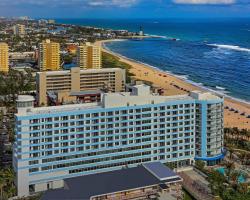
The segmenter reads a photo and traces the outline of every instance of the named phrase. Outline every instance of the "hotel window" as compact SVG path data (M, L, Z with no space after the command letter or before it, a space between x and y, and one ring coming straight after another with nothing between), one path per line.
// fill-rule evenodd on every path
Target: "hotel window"
M165 106L160 106L160 110L165 110Z
M161 118L160 121L161 122L165 122L165 118ZM155 119L156 121L158 120L156 119Z
M62 115L61 120L65 120L63 121L68 120L68 116L63 116Z
M160 160L164 160L165 158L166 157L162 155L160 156L159 157Z
M39 170L39 168L31 168L30 170L29 168L29 173L38 172Z
M99 115L99 113L92 113L92 117L98 117Z
M106 112L107 116L112 116L113 114L113 112L107 112L107 114Z
M141 109L136 109L136 111L135 109L136 113L140 113L141 111Z
M115 127L119 127L120 126L119 123L115 123Z
M52 118L46 118L46 122L52 122Z
M64 153L68 153L68 149L62 149L61 152Z

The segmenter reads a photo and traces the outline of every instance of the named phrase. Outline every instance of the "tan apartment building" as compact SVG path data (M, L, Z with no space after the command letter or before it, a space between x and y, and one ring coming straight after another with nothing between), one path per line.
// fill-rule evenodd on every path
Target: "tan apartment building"
M100 69L101 67L102 56L101 55L101 48L98 46L92 45L91 43L87 42L86 44L78 46L77 51L77 66L81 68L82 69Z
M55 71L60 69L60 44L55 42L52 42L48 39L39 44L39 57L38 62L40 70L41 71Z
M0 43L0 72L8 73L9 69L9 48L7 43Z
M18 24L13 27L13 31L14 35L17 35L22 36L26 34L25 27L25 25L19 24Z
M37 99L39 105L48 105L48 93L54 93L58 102L76 101L77 97L76 92L80 95L84 92L91 94L96 91L115 92L121 92L125 90L125 70L118 68L92 69L82 70L78 67L74 68L71 68L71 70L64 71L38 72L36 76L37 86Z

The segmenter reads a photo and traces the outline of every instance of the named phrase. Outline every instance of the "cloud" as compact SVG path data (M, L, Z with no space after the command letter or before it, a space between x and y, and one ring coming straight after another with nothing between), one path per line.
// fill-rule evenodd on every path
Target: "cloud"
M138 0L10 0L0 0L0 6L14 6L23 5L27 6L31 5L50 6L68 6L66 5L72 6L91 7L111 7L109 6L118 7L130 7L138 3L140 1Z
M174 3L179 4L189 4L198 5L202 4L200 5L204 4L202 5L206 4L217 5L215 4L221 5L219 4L224 5L228 5L236 3L236 1L234 0L173 0Z
M115 6L122 7L130 7L138 3L138 0L90 0L88 3L88 5L92 6L101 7Z

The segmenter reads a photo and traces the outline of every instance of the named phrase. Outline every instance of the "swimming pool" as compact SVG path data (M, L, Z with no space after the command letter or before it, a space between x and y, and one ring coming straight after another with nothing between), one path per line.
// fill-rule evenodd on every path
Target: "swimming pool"
M246 179L242 173L241 173L239 177L238 178L238 182L241 183L245 183L246 181ZM220 173L224 175L225 175L225 169L226 171L225 167L222 167L215 169Z

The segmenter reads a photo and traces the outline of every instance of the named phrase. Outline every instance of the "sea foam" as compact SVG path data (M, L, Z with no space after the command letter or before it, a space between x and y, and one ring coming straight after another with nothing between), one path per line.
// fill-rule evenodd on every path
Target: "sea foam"
M208 44L208 46L212 46L222 49L226 49L238 51L250 52L250 49L241 47L240 46L228 45L213 44Z

